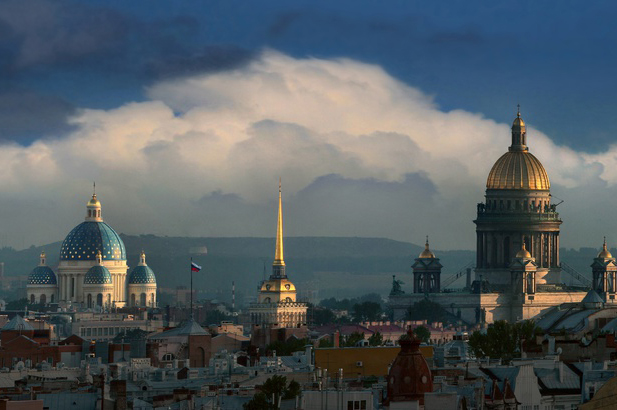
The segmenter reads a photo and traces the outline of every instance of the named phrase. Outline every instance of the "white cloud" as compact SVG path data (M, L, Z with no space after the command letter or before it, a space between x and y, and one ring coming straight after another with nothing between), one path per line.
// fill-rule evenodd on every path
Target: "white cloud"
M8 144L0 149L0 212L5 232L2 244L18 245L59 240L82 219L91 181L96 180L106 219L120 232L179 235L273 235L278 176L283 177L286 206L286 231L292 235L378 236L420 242L425 234L431 234L436 248L474 248L474 204L482 200L486 176L494 162L510 144L510 127L462 110L442 112L429 96L391 77L379 67L350 60L296 59L268 50L259 59L240 69L158 83L147 90L151 101L127 104L112 110L82 110L73 120L76 130L62 139L38 141L27 148ZM576 194L583 187L587 195L615 193L617 148L600 155L580 154L555 144L545 135L529 127L528 145L549 171L554 193L569 199L561 208L579 231L565 234L561 244L582 245L594 240L595 231L606 226L593 220L586 224L577 208L593 206L595 217L609 211Z

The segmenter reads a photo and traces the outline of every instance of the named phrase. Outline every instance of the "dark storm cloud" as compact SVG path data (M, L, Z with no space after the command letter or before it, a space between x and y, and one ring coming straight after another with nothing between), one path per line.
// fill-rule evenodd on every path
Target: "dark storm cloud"
M0 92L0 142L15 141L26 144L35 139L47 136L55 136L69 131L73 128L67 123L66 119L75 113L76 109L72 104L56 96L42 95L32 91L20 90Z
M177 55L169 55L165 58L161 58L151 62L146 65L146 72L157 79L175 77L179 77L201 73L214 72L239 68L250 62L255 56L254 52L232 45L213 45L207 46L198 52L192 52L188 51Z
M25 2L17 0L9 0L0 3L0 20L2 36L0 42L0 48L5 67L12 70L17 70L37 65L67 63L75 62L87 57L96 56L112 51L122 42L128 31L127 21L122 15L112 10L87 6L69 1L58 1L36 0Z
M9 0L0 3L0 140L27 144L36 138L63 133L70 129L66 119L76 111L74 105L89 107L106 107L118 104L109 92L110 88L119 90L117 98L124 100L139 98L134 94L152 81L204 72L218 71L240 67L253 58L253 53L235 45L199 44L191 43L190 39L198 36L202 24L195 18L188 16L172 16L168 18L145 20L107 8L68 0L37 0L29 1ZM52 91L36 90L42 85L51 84ZM95 100L89 94L105 93Z

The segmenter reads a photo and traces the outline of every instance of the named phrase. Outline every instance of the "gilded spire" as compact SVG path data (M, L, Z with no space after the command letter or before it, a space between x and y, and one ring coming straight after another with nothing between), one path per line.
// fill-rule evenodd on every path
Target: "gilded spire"
M276 241L275 256L273 264L273 272L274 276L285 276L285 269L284 271L285 264L284 259L283 236L283 225L282 202L282 188L280 177L279 180L279 192L278 213L277 230Z

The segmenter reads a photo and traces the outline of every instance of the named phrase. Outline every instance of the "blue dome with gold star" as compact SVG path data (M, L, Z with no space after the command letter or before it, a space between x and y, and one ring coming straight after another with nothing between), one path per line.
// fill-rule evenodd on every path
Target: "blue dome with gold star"
M95 260L97 251L101 250L102 260L126 260L126 251L124 243L120 237L107 223L100 221L85 221L73 229L67 236L62 244L60 254L60 260Z
M57 285L57 279L55 274L51 268L47 266L38 266L32 270L28 277L28 285Z
M84 285L99 284L112 284L112 279L111 275L109 271L105 266L100 265L96 265L89 269L84 278Z
M156 278L152 269L148 266L138 266L133 269L134 270L130 273L128 281L129 284L156 284Z

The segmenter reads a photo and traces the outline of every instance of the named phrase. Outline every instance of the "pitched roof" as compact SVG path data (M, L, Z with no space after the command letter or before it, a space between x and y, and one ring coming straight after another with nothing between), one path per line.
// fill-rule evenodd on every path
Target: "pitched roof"
M209 332L203 328L193 319L189 319L180 326L166 331L148 336L148 338L157 339L178 336L201 335L209 335Z
M1 330L3 331L12 330L23 330L21 331L30 330L34 330L34 328L28 323L19 315L15 315Z

